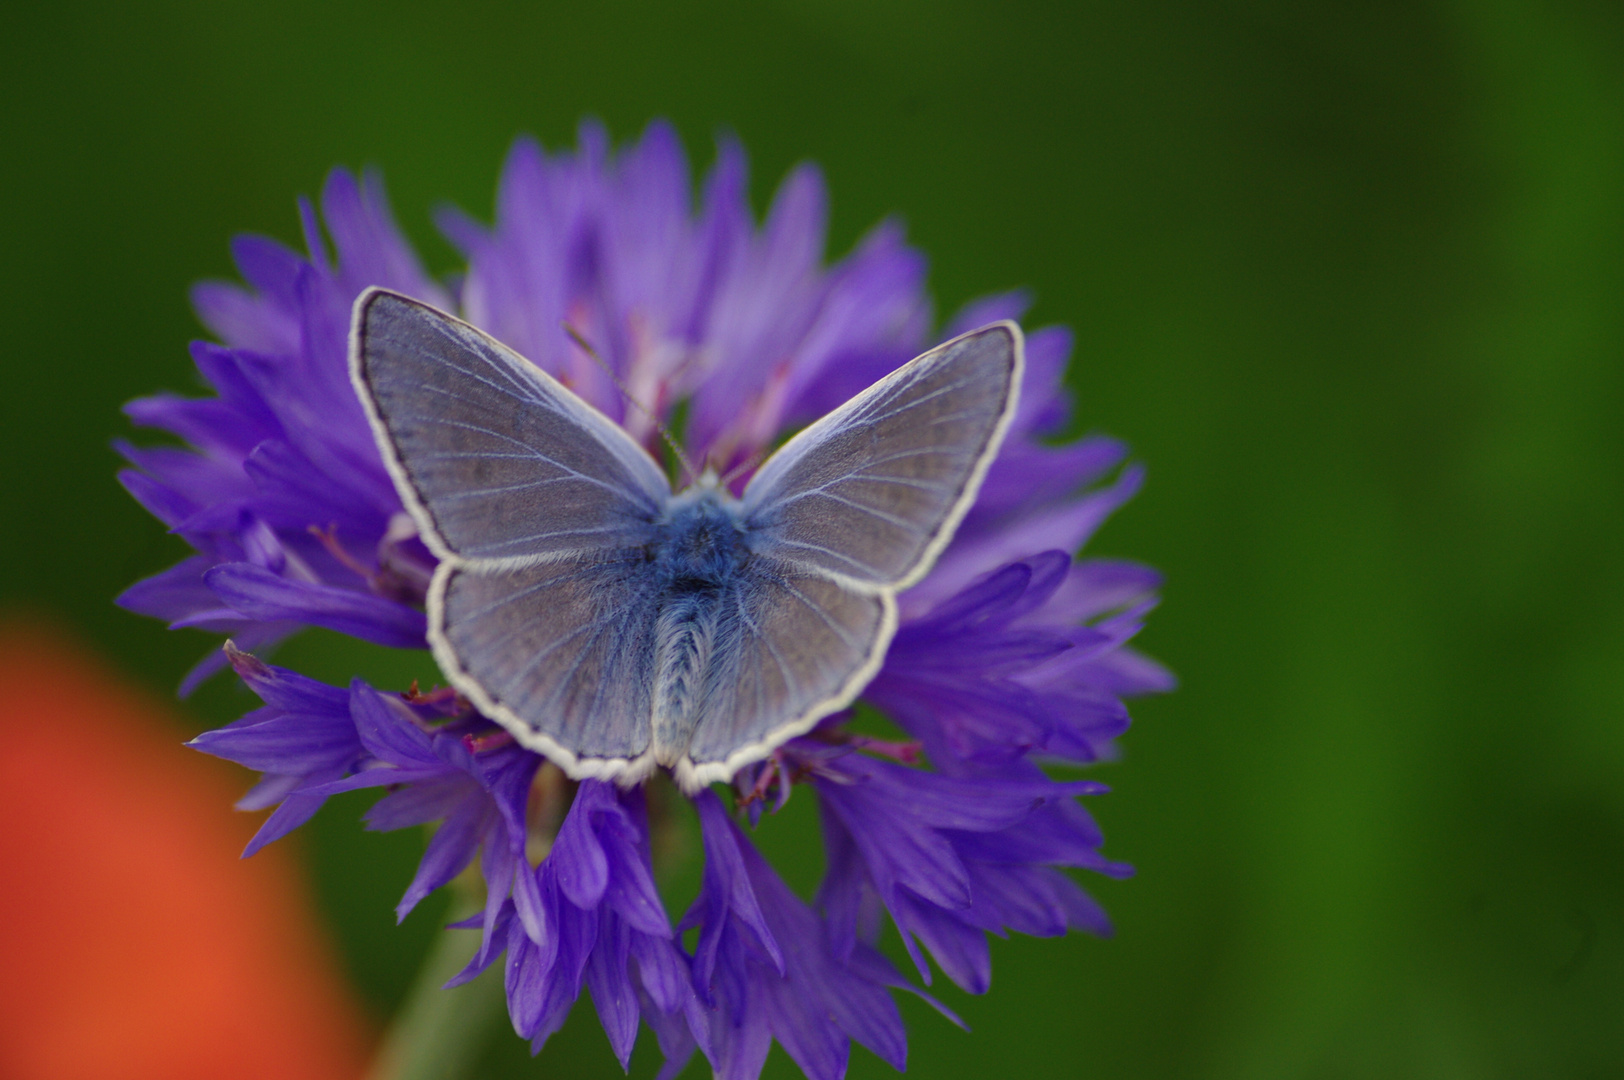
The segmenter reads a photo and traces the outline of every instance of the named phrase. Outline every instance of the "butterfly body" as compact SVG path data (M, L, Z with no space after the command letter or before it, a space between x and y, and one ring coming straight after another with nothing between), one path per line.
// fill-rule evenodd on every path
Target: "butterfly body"
M726 653L715 646L730 641L737 625L730 615L741 599L733 594L746 577L745 564L751 557L745 542L745 530L738 501L717 487L694 488L694 497L675 499L650 554L657 568L659 596L654 643L655 680L652 707L653 754L658 765L675 766L686 752L710 683L718 674L714 661Z
M996 323L946 343L906 364L792 438L763 464L737 498L709 475L677 494L642 445L547 374L460 319L398 294L374 288L357 299L352 327L350 373L398 492L439 563L427 595L429 642L446 677L483 712L574 777L635 782L664 765L689 792L731 775L850 703L878 670L897 624L895 595L927 572L972 502L1014 412L1022 365L1020 329Z

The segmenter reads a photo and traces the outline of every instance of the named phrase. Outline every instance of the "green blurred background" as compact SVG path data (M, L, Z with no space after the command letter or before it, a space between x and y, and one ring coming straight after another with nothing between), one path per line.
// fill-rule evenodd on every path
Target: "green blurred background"
M623 140L665 115L703 168L718 130L738 132L751 153L757 208L795 161L819 161L833 190L832 255L891 213L929 255L939 311L996 288L1027 285L1038 298L1031 322L1074 326L1078 426L1123 436L1151 469L1147 490L1099 535L1095 552L1144 559L1167 571L1166 599L1142 641L1184 680L1176 695L1138 703L1122 762L1102 771L1116 791L1092 804L1136 879L1095 889L1119 922L1117 938L995 942L994 990L982 999L944 993L976 1030L968 1036L909 1002L913 1074L926 1077L1594 1077L1624 1075L1624 150L1624 4L1483 3L871 2L499 4L210 3L54 3L11 9L0 51L0 293L7 297L3 389L3 603L67 625L138 681L166 694L209 642L113 609L118 590L178 557L178 546L114 484L109 438L129 433L118 405L158 388L191 390L189 284L231 274L227 238L251 230L298 242L294 201L336 164L381 166L400 220L438 273L458 268L427 216L444 199L488 219L499 162L517 132L559 147L589 113ZM358 989L381 1019L398 1000L435 926L433 909L391 925L421 837L362 835L349 801L297 838ZM505 1028L493 1038L480 1076L589 1076L619 1073L587 1007L534 1063ZM402 665L329 636L309 636L282 655L333 679ZM248 699L221 679L186 706L195 729L235 717ZM780 857L815 858L803 814L765 839ZM859 1050L853 1076L891 1073ZM769 1075L794 1073L776 1051Z

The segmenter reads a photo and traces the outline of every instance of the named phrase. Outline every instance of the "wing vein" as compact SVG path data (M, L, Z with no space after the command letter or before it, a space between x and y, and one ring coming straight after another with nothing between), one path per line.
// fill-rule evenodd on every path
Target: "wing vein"
M551 412L557 412L550 400L536 395L516 392L489 380L466 368L458 367L458 372L465 377L488 387L494 392L522 404L541 406ZM449 388L425 383L420 389L467 404L479 405L474 400L453 391Z
M529 451L532 460L548 464L584 482L592 484L629 501L643 501L629 498L632 493L622 488L586 474L562 463L521 439L488 429L476 424L458 421L443 417L408 414L405 418L427 423L440 424L485 435L523 448ZM522 458L527 455L512 455Z
M444 339L452 344L477 355L486 366L495 370L519 391L533 390L535 386L519 375L505 357L498 353L493 356L481 341L470 340L453 325L434 319L429 325ZM464 367L458 367L459 371L476 378L475 374ZM430 356L430 360L438 359Z
M825 485L793 497L795 499L815 495L838 502L913 532L921 531L917 524L891 514L887 513L827 490ZM842 477L830 484L846 481L849 477ZM787 503L793 500L783 500Z
M466 489L439 496L440 501L447 502L464 500L481 496L525 490L576 480L573 474L539 480L494 487Z
M972 380L964 379L932 391L922 396L900 405L887 412L865 418L869 423L876 424L884 423L903 413L943 395L971 385ZM920 379L915 379L911 385Z
M793 596L814 612L834 633L841 641L849 647L860 650L861 646L848 637L846 631L821 607L796 588L787 577L774 575L774 579L777 585Z
M767 634L758 626L741 600L738 605L740 618L751 632L770 652L792 698L799 698L801 694L797 679L793 676L792 671L786 660Z
M876 569L842 553L821 545L781 537L774 540L775 544L819 552L844 562L871 575L879 573Z

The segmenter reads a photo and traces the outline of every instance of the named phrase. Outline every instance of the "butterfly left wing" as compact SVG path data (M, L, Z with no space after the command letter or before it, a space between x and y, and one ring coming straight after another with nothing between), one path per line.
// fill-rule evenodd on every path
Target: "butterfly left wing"
M548 755L572 776L633 776L651 767L649 635L659 599L649 595L643 557L670 495L669 484L653 459L631 437L548 375L475 327L408 297L375 288L362 294L355 304L351 343L351 375L397 489L440 562L428 595L429 643L451 683L524 745Z
M963 335L915 359L800 433L766 463L745 489L742 508L749 559L726 596L728 637L714 650L709 682L686 759L677 766L678 779L689 790L731 775L850 703L878 670L897 624L894 594L926 574L973 500L1015 410L1023 361L1020 329L1006 321Z

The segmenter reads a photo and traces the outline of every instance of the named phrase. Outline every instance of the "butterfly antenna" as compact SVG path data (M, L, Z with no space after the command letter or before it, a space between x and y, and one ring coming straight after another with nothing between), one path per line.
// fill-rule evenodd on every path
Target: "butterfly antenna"
M571 339L611 380L628 403L639 411L657 430L685 472L688 481L695 479L699 474L664 424L647 408L633 396L620 378L601 357L586 338L569 323L563 322L563 329Z
M720 479L719 486L726 487L738 477L756 468L765 458L766 454L765 450L758 450L728 471L728 473Z

